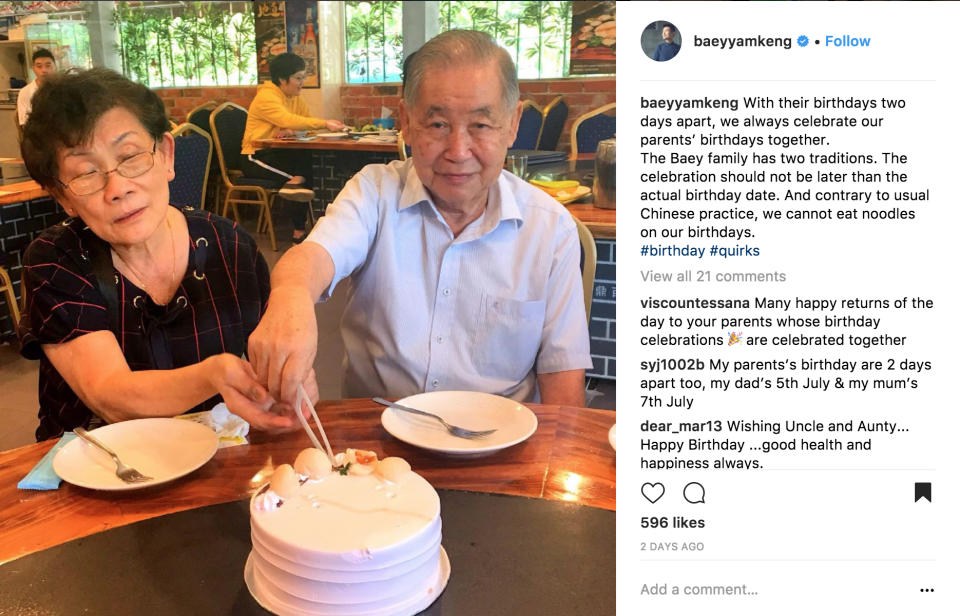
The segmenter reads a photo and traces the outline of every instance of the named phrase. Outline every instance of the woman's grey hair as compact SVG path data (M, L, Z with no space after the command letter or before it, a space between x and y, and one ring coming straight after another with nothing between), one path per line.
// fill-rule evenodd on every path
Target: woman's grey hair
M433 38L410 56L404 66L403 85L403 99L406 105L411 106L415 105L423 77L427 70L433 68L444 68L469 64L483 64L490 61L495 61L499 68L502 98L506 110L511 110L519 101L519 88L516 67L508 52L497 44L491 36L484 32L469 30L449 30Z

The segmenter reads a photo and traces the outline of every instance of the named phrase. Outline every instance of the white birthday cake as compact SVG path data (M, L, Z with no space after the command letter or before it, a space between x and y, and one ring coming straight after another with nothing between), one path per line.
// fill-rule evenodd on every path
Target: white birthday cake
M432 486L399 457L378 461L375 453L349 449L332 461L318 448L301 451L293 467L285 464L276 469L268 487L258 492L250 503L252 549L244 575L253 597L265 608L279 615L342 616L410 616L425 609L441 594L449 575L449 564L440 545L441 529L439 497Z

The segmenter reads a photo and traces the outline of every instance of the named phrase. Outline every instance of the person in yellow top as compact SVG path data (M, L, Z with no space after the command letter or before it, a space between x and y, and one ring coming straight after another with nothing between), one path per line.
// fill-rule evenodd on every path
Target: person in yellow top
M311 117L306 103L300 95L305 75L305 60L293 53L284 53L275 57L270 64L271 81L260 85L250 106L241 148L241 169L245 177L272 180L285 181L278 194L292 203L288 211L294 226L293 239L298 244L305 236L306 206L314 197L310 175L311 167L310 157L297 150L265 148L258 149L253 145L256 140L293 136L294 131L326 128L332 131L343 130L344 124L336 120L327 120Z

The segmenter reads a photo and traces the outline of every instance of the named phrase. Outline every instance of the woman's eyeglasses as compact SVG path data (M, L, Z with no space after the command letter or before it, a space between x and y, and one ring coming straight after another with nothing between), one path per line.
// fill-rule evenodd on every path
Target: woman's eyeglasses
M116 172L124 178L133 178L141 176L152 168L154 164L157 145L155 141L153 150L149 152L145 151L134 155L120 162L115 169L108 171L93 171L76 177L65 183L58 180L63 187L67 188L77 196L87 196L102 190L107 184L109 174Z

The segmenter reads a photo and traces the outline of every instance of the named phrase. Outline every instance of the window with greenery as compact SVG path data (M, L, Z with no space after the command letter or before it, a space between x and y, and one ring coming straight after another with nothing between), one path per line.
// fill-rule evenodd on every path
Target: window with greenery
M440 32L455 29L472 29L487 32L511 53L517 66L519 79L555 78L567 76L569 68L569 46L572 3L568 1L457 1L445 0L440 2Z
M489 33L514 56L520 79L553 78L567 76L569 68L570 23L572 4L569 0L555 1L522 0L518 1L468 1L444 0L439 2L439 32L460 28L481 30ZM345 2L346 70L348 83L390 82L400 80L402 67L402 18L401 3L396 1Z
M118 33L117 51L121 58L123 72L127 77L151 87L201 86L206 85L251 85L257 83L256 53L253 2L117 2L113 17Z
M402 13L401 2L394 0L386 1L345 1L346 63L347 83L363 83L400 81L402 66Z

